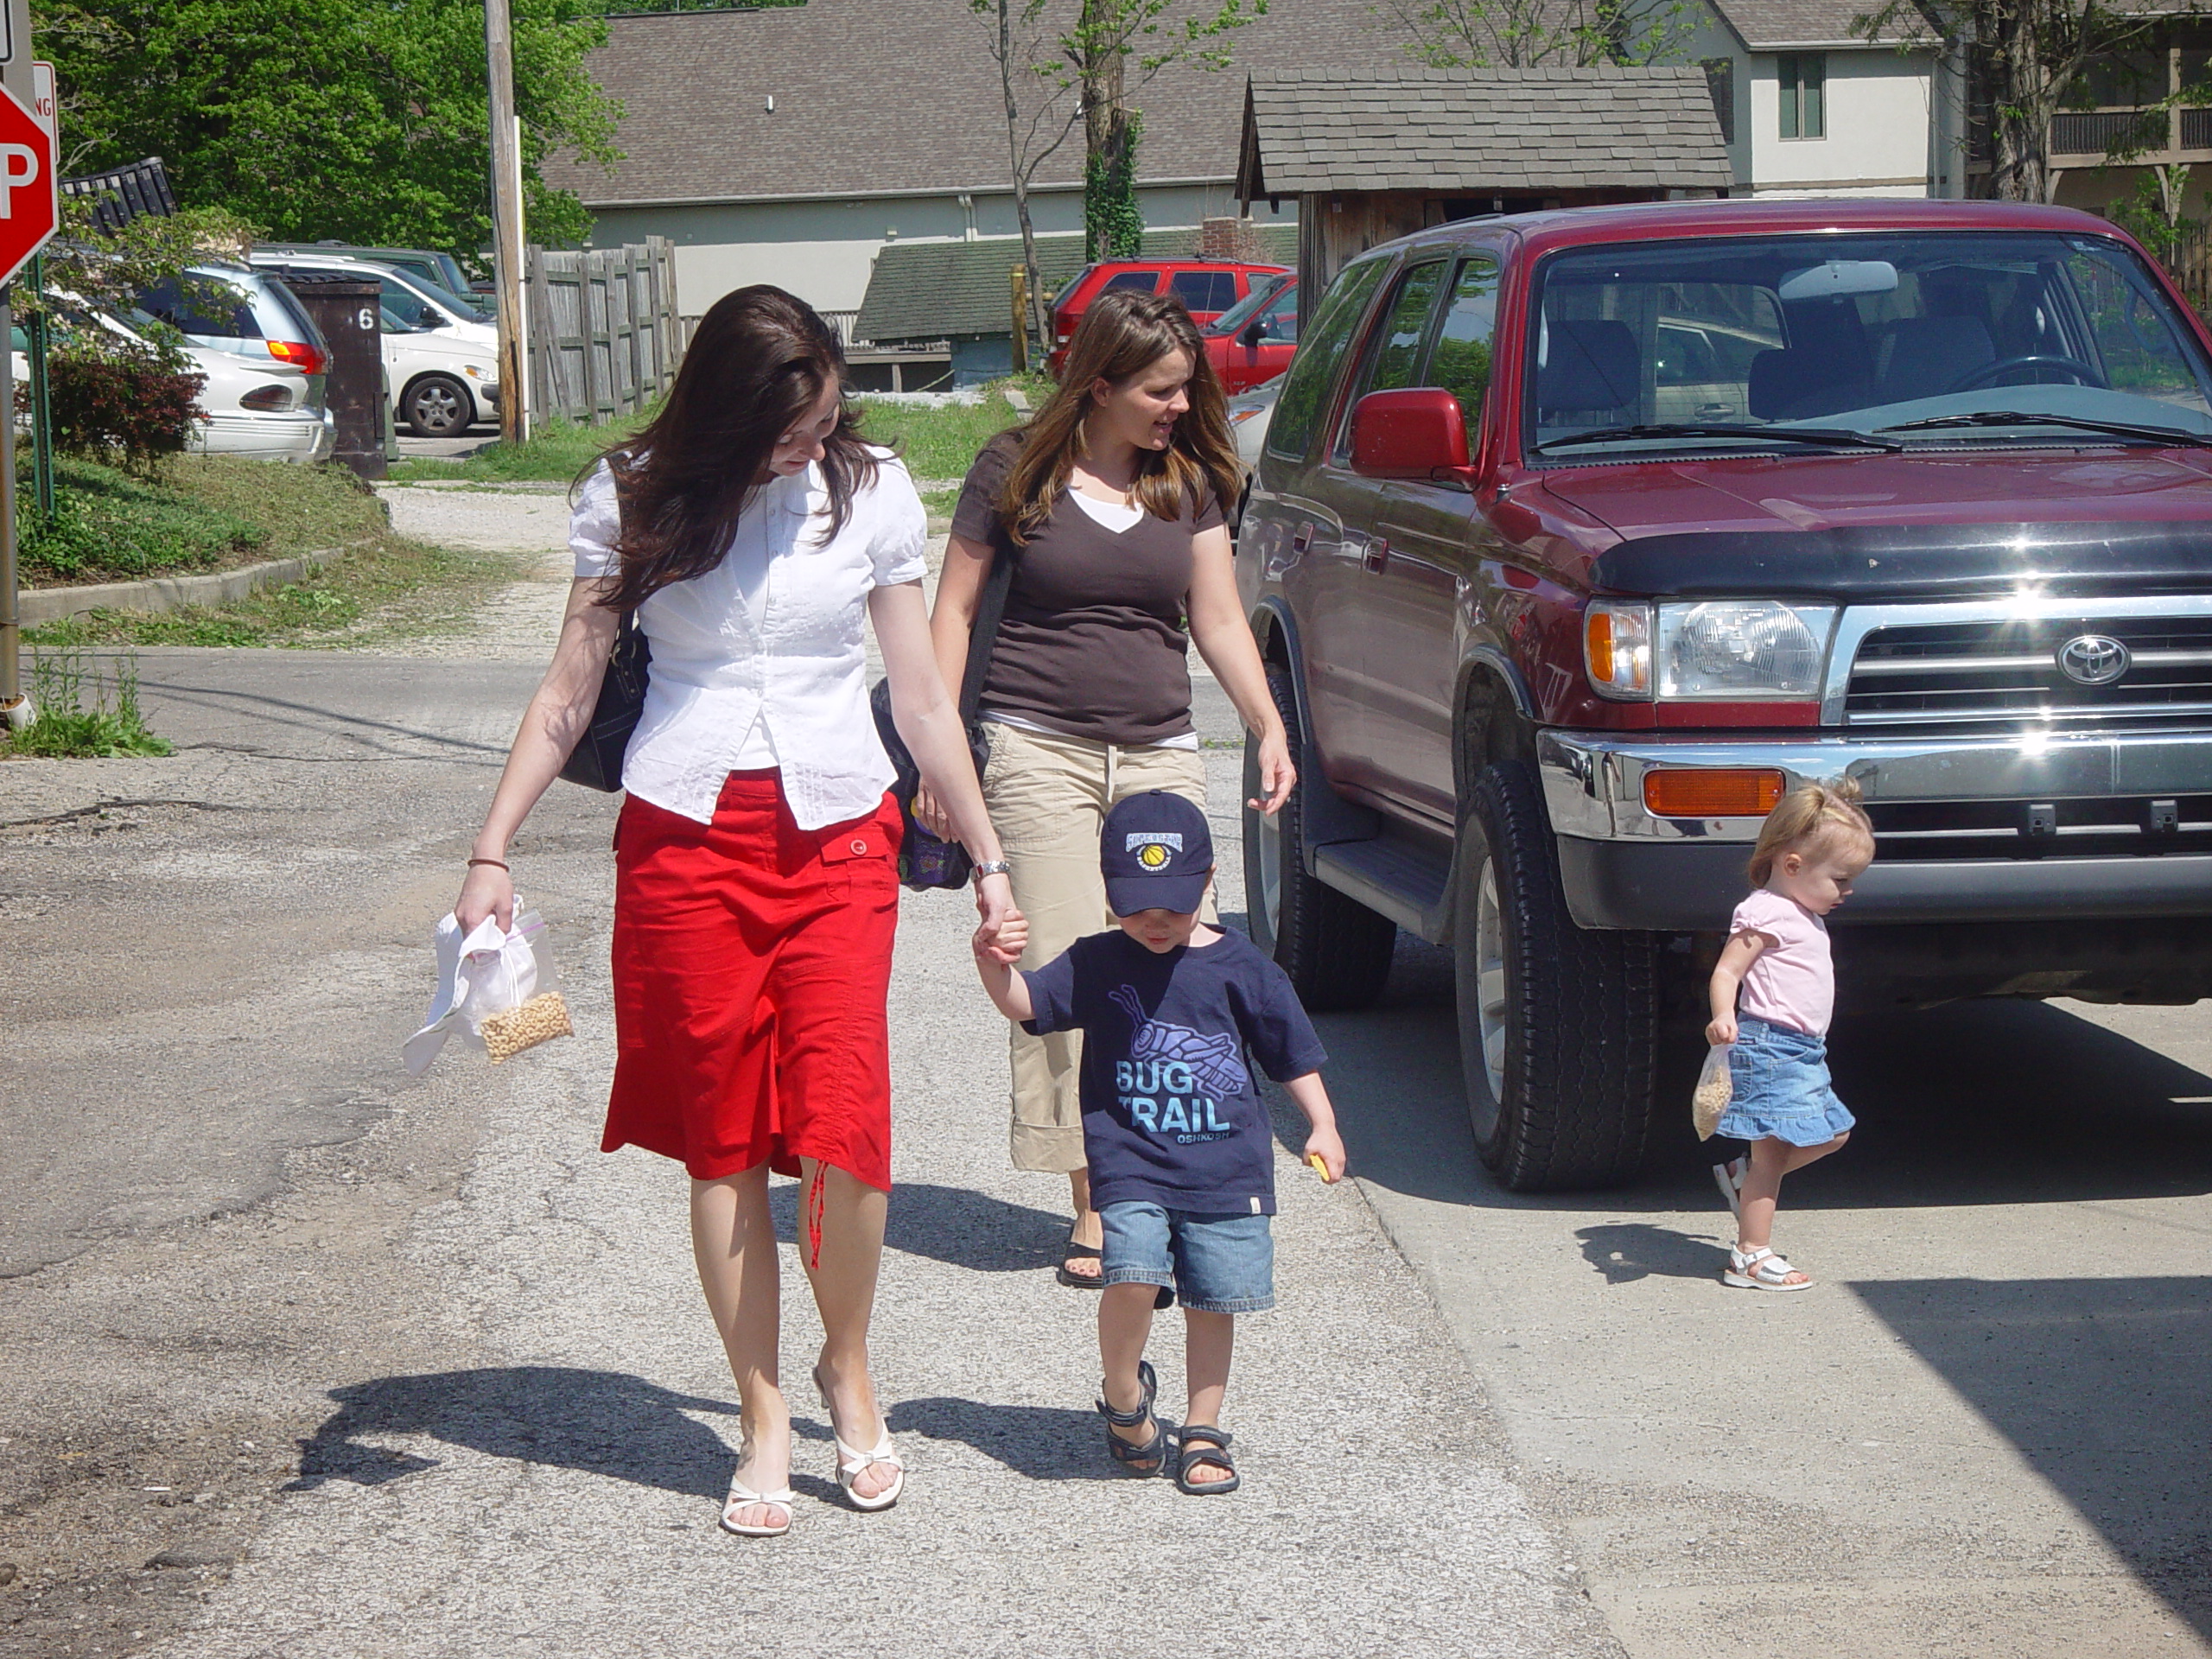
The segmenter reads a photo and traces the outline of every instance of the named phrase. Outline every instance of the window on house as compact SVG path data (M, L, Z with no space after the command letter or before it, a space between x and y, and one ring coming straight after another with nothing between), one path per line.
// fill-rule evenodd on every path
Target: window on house
M1732 144L1735 142L1734 61L1731 58L1723 57L1701 60L1723 143Z
M1777 59L1780 105L1780 137L1785 139L1825 137L1825 54L1783 54Z

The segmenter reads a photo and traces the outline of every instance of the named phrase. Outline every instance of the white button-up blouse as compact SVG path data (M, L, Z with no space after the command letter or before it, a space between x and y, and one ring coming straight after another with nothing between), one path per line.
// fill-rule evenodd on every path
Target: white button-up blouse
M866 682L865 607L873 588L920 579L925 572L926 515L903 463L880 450L878 478L855 493L846 526L825 544L829 497L818 466L769 481L744 509L723 560L709 573L662 588L640 604L636 617L652 647L648 695L622 769L625 790L651 804L701 823L710 823L728 773L741 767L779 764L785 795L798 826L814 830L874 811L894 776L871 718ZM613 475L603 463L584 483L572 517L569 539L578 579L598 579L613 569L620 517Z

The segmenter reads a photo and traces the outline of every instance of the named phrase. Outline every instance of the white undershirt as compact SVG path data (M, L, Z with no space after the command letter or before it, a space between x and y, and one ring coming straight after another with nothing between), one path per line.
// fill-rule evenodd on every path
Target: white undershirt
M1094 521L1117 534L1127 531L1145 518L1145 510L1140 506L1100 500L1070 488L1069 495Z

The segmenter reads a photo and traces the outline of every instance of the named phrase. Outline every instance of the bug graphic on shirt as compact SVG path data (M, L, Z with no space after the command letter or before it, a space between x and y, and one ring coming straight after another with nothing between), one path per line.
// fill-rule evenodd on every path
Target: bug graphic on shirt
M1216 1096L1227 1096L1245 1093L1251 1085L1236 1038L1226 1034L1208 1035L1184 1027L1152 1019L1145 1012L1135 989L1126 984L1110 992L1109 996L1128 1014L1134 1027L1128 1051L1132 1060L1171 1062L1186 1066L1199 1086Z

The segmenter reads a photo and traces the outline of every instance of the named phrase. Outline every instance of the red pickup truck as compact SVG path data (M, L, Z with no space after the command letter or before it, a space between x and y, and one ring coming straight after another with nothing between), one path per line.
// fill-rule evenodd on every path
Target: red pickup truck
M1702 1022L1702 985L1768 807L1801 779L1856 779L1876 825L1878 858L1834 922L1840 992L1847 1007L1996 995L2185 1004L2212 994L2212 339L2160 270L2110 223L2066 209L1979 201L1651 203L1448 224L1368 251L1339 271L1315 309L1274 410L1238 546L1239 578L1303 774L1283 814L1246 824L1250 928L1316 1007L1359 1007L1381 991L1399 927L1453 949L1467 1103L1479 1149L1505 1185L1529 1191L1625 1180L1643 1156L1662 1020Z

